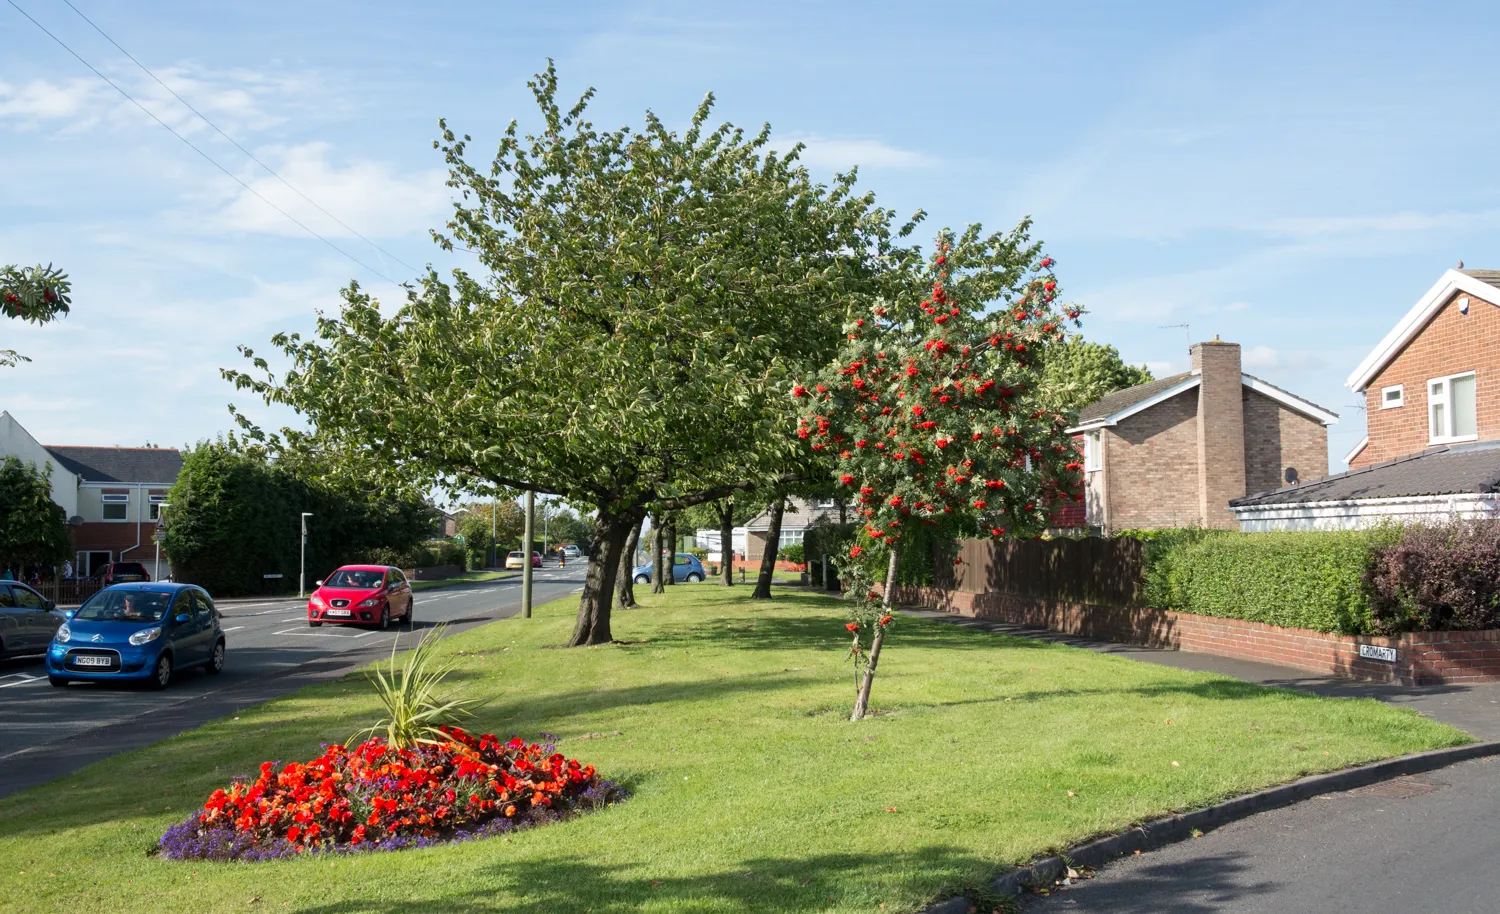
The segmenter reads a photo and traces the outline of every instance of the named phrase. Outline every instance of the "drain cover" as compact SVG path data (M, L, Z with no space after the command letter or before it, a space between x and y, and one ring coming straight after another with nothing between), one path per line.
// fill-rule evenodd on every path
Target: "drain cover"
M1399 777L1349 791L1349 794L1398 799L1403 799L1428 794L1444 788L1450 785L1441 782L1424 780L1412 777Z

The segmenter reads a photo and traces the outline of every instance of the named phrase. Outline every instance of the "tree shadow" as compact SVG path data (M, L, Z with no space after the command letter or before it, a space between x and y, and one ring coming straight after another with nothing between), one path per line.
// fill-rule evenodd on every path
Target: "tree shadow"
M756 651L805 651L810 649L841 653L848 648L844 619L821 614L814 616L737 614L733 617L703 620L689 625L665 626L652 633L649 643L680 648L711 643L717 646ZM956 630L942 623L922 622L900 618L894 628L890 639L904 648L928 648L946 650L1046 649L1047 645L1036 640L1002 633L981 632L988 637L976 637L974 631Z
M628 875L580 856L543 860L501 861L487 867L469 881L438 896L350 899L297 908L303 914L404 914L418 909L461 914L504 911L513 914L552 914L588 911L598 914L623 914L647 910L755 911L777 914L818 910L837 902L875 908L882 885L850 879L851 872L868 874L873 859L867 855L829 854L807 857L755 857L723 871L682 876L665 873L652 877ZM996 873L995 862L942 847L932 846L912 851L881 853L880 864L891 877L887 885L893 894L917 872L932 883L934 899L957 893L963 884L978 884ZM428 861L412 860L417 867Z
M1183 861L1140 866L1126 863L1113 870L1106 868L1093 880L1047 897L1023 895L1022 911L1040 913L1056 911L1120 914L1219 914L1243 910L1248 898L1275 894L1283 885L1277 881L1255 878L1251 865L1242 858L1223 853Z

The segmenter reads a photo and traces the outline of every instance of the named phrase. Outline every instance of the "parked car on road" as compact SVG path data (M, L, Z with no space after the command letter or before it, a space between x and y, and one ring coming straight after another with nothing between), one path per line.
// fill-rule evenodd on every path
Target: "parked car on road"
M0 580L0 657L45 654L56 631L66 620L66 616L55 608L55 604L24 583Z
M100 581L104 587L122 583L145 582L151 581L151 576L140 562L113 562L106 564L95 570L92 576Z
M308 627L320 627L323 623L356 624L371 624L382 630L388 628L393 618L400 618L409 628L412 624L414 605L412 588L400 569L388 566L366 565L351 565L341 567L324 580L317 582L317 588L309 597L307 609Z
M703 565L697 557L690 554L677 553L673 559L672 564L673 578L674 582L702 582L706 576ZM633 578L635 583L647 583L651 582L652 563L647 563L637 567L633 571Z
M156 688L165 688L178 670L201 666L209 674L221 673L226 661L226 642L216 609L207 591L192 585L164 583L133 583L111 586L93 595L57 629L44 661L51 685L62 687L73 681L144 681Z

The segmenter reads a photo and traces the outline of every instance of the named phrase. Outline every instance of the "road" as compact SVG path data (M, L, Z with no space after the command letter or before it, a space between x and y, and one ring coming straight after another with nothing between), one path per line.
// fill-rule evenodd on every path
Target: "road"
M1022 908L1028 914L1283 914L1302 911L1323 914L1408 914L1412 912L1491 914L1500 908L1500 831L1493 825L1500 816L1500 758L1474 760L1417 776L1398 778L1353 791L1318 797L1284 809L1264 813L1155 852L1125 858L1069 890L1045 898L1029 897Z
M395 641L405 645L440 622L447 622L452 632L520 613L521 577L416 593L414 632L396 628L383 633L369 629L326 625L316 630L305 625L305 601L291 600L221 604L227 649L226 671L214 678L196 670L181 672L166 691L154 692L135 685L74 684L62 689L49 687L40 658L0 661L0 797L73 772L88 763L156 741L318 681L341 676L350 669L388 655ZM577 562L562 568L550 567L536 570L533 597L535 605L582 590L587 563Z

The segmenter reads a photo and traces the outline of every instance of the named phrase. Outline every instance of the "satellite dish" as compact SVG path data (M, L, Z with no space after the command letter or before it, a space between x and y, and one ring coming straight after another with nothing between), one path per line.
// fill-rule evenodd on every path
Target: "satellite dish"
M68 518L67 523L70 526L77 527L82 525L86 522L82 516L75 515Z
M1287 467L1285 470L1285 479L1288 484L1293 484L1297 483L1299 476L1298 471L1293 467Z

